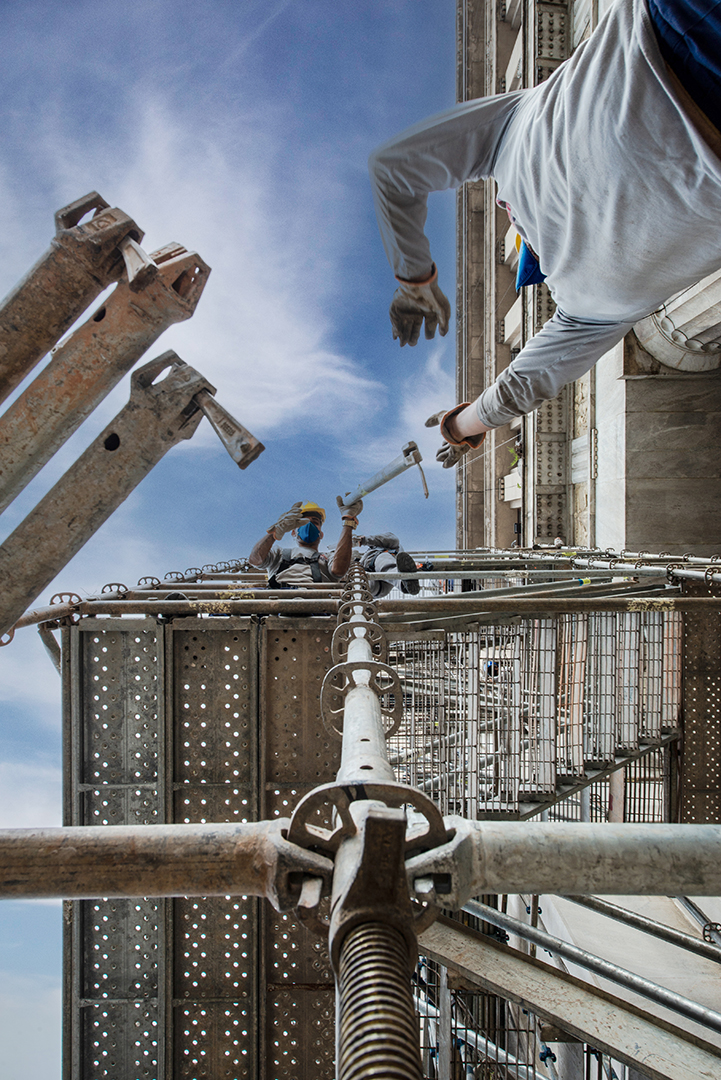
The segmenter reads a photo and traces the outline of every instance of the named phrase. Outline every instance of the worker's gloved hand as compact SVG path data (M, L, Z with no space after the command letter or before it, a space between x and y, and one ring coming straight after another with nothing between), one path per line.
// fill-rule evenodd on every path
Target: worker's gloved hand
M352 539L352 546L355 547L365 546L366 542L365 536L361 535L354 535Z
M267 531L272 532L278 541L287 533L295 529L308 520L301 512L302 501L295 502L290 510L281 516L275 524L270 527Z
M363 504L362 500L358 500L346 506L341 496L337 496L336 502L341 512L341 515L344 525L349 525L354 531L358 523L357 519L363 508Z
M436 460L440 462L444 468L452 468L469 450L479 448L485 439L486 432L475 435L462 436L460 440L450 433L452 419L471 404L468 402L464 402L447 411L442 410L428 418L425 423L426 428L440 425L440 431L445 441L436 453Z
M441 336L445 336L448 330L451 308L450 303L437 284L437 271L434 264L431 277L425 282L415 283L399 279L399 286L394 294L389 312L393 330L393 340L399 340L401 347L407 344L414 346L419 341L421 327L425 319L425 339L433 339L437 327Z

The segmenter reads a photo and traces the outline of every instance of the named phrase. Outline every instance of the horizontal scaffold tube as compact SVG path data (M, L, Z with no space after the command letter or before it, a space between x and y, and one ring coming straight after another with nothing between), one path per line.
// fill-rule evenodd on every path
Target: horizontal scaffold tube
M637 824L609 824L469 821L456 817L446 817L445 825L456 833L447 844L409 860L406 864L410 887L430 899L431 880L443 907L456 909L480 894L595 895L721 895L721 825Z
M0 898L65 898L253 895L267 897L278 910L288 910L299 902L300 880L291 885L290 875L322 877L329 884L332 865L328 860L288 842L281 833L288 821L278 819L266 822L239 824L179 824L140 826L102 826L0 830Z
M381 614L404 618L411 614L415 616L447 613L491 613L542 616L546 614L588 613L600 611L624 612L685 611L701 611L721 608L721 599L715 597L651 596L569 598L559 597L489 597L486 592L436 598L422 598L410 600L383 600L375 602ZM272 614L282 611L302 611L311 614L337 614L339 600L312 597L296 599L292 594L286 599L270 599L260 598L236 600L191 599L185 600L87 600L74 605L74 613L81 615L125 615L129 614L160 615L226 614L231 615Z

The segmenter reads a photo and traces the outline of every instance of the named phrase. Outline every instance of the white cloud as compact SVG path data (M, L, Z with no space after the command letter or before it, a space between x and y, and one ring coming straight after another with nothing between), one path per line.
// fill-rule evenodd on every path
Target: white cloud
M371 416L375 409L378 386L350 356L332 348L332 297L337 294L338 250L347 240L334 221L335 206L345 193L338 176L328 176L327 160L293 162L293 180L281 153L284 126L290 121L275 108L248 106L245 112L224 115L221 109L211 124L202 112L178 112L169 102L145 90L128 96L124 130L111 129L96 145L91 160L56 115L54 130L42 129L40 151L51 165L59 201L93 186L150 230L143 243L150 250L175 240L197 251L213 270L193 320L171 328L146 355L147 360L172 347L218 386L218 398L250 428L265 432L322 419L326 431L336 433ZM206 430L195 437L202 440L216 437ZM106 404L98 415L112 417Z
M0 767L0 791L2 795L0 802L0 828L33 828L56 827L62 825L61 784L61 768L15 762L1 762Z
M0 971L0 1044L2 1048L2 1063L0 1071L3 1080L27 1080L32 1077L47 1080L60 1076L62 996L60 981L56 978L41 975L25 976Z
M388 463L410 439L416 442L422 455L424 469L436 470L435 452L441 443L437 428L425 428L425 420L442 408L451 408L456 402L454 377L442 366L451 348L441 339L429 353L424 364L423 355L404 350L408 355L405 377L399 381L394 425L372 438L358 442L351 447L355 467L367 467L369 473ZM358 481L368 478L359 476Z
M6 705L17 704L23 707L31 707L39 723L57 729L60 724L60 679L34 627L30 627L18 631L12 642L0 649L0 701Z

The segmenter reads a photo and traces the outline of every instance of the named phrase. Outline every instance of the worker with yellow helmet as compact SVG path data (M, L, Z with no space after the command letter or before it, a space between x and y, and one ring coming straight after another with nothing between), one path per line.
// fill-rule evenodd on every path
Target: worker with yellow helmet
M312 582L336 582L346 574L351 560L353 531L357 525L357 517L363 505L361 500L348 507L341 506L342 531L334 552L327 555L318 551L323 534L322 527L326 519L326 510L313 501L298 501L272 525L252 549L249 558L250 564L268 572L269 585L276 587L302 587ZM279 542L290 531L296 543L290 547L280 547Z

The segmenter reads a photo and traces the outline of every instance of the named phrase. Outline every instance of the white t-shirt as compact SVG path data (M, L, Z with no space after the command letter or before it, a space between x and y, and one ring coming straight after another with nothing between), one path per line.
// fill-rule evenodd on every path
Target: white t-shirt
M675 95L644 0L616 0L590 38L542 85L516 93L468 102L413 127L379 149L371 156L371 175L380 227L388 256L398 277L413 278L427 273L432 260L424 229L427 193L487 177L496 178L499 198L510 205L520 233L536 253L558 311L478 401L478 417L489 426L498 426L555 396L564 384L581 376L640 319L673 295L721 267L721 163L695 129Z

